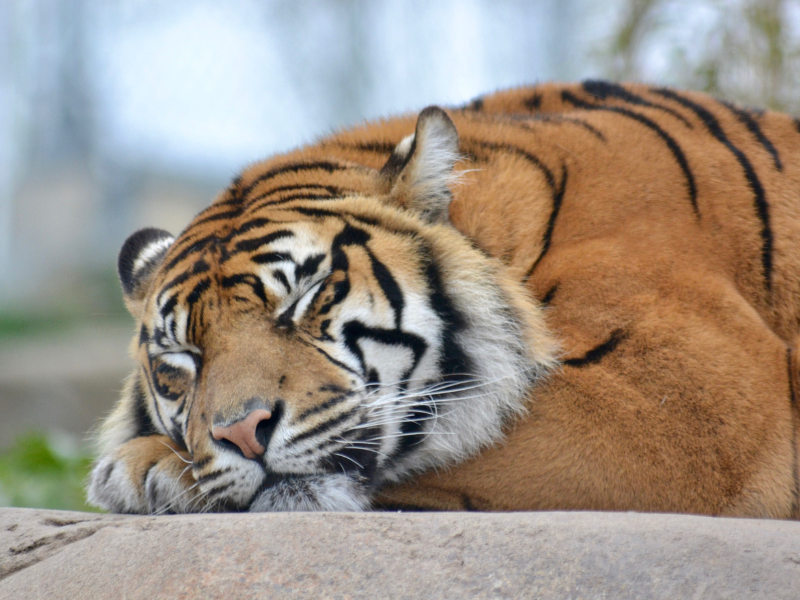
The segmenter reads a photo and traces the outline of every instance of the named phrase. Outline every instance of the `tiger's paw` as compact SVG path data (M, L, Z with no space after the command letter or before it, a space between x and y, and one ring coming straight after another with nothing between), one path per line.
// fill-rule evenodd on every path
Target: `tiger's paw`
M90 475L87 497L90 504L115 513L161 514L199 512L204 509L204 503L191 470L192 462L185 452L178 449L168 436L154 435L133 439L117 448L112 454L102 457L95 465Z

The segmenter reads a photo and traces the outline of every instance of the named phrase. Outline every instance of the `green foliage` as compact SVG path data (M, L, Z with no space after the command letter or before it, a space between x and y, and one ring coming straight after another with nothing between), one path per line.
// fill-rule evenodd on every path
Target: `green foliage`
M32 432L18 437L12 446L0 452L0 506L10 506L89 511L95 510L85 504L84 483L89 472L92 459L83 452L69 452L57 449L52 439L40 433Z
M75 320L71 315L54 313L41 315L18 311L8 311L6 312L0 312L0 339L21 336L36 334L42 332L48 332L60 330L65 328L72 324Z

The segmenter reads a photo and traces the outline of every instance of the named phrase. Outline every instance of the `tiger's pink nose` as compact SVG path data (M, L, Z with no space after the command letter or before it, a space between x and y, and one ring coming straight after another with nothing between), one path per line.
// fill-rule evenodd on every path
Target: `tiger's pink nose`
M259 424L264 421L268 421L272 416L271 412L265 409L255 409L244 418L228 426L214 426L212 429L212 435L214 439L219 441L225 439L237 446L242 452L246 458L253 459L264 454L266 448L258 441L257 434L257 428Z

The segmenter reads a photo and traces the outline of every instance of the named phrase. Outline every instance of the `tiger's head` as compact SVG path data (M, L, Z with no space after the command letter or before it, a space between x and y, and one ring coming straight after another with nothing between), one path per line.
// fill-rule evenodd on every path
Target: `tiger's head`
M524 409L533 384L552 366L554 351L539 309L500 262L486 255L449 224L448 212L459 153L456 127L444 111L432 106L419 115L414 133L401 141L381 170L327 156L319 149L286 155L250 168L177 238L159 229L143 229L126 240L118 260L125 301L139 325L133 348L138 364L127 386L121 407L104 433L107 444L122 443L136 436L165 433L191 457L191 470L206 501L220 510L364 510L376 488L429 468L454 464L501 438L503 426Z

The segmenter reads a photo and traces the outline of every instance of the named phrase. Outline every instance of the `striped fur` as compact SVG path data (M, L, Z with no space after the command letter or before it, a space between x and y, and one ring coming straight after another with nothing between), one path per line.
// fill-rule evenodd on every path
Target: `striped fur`
M736 107L696 93L588 80L582 84L536 86L491 94L459 108L369 123L250 167L174 241L166 232L147 230L124 246L119 266L127 303L140 324L133 348L139 364L100 436L101 454L88 487L91 501L111 511L150 513L213 510L362 510L370 507L468 510L571 509L641 510L795 518L798 513L797 413L794 390L798 369L794 347L800 321L800 130L790 116ZM211 435L213 425L235 423L256 408L272 414L257 430L265 452L253 459Z

